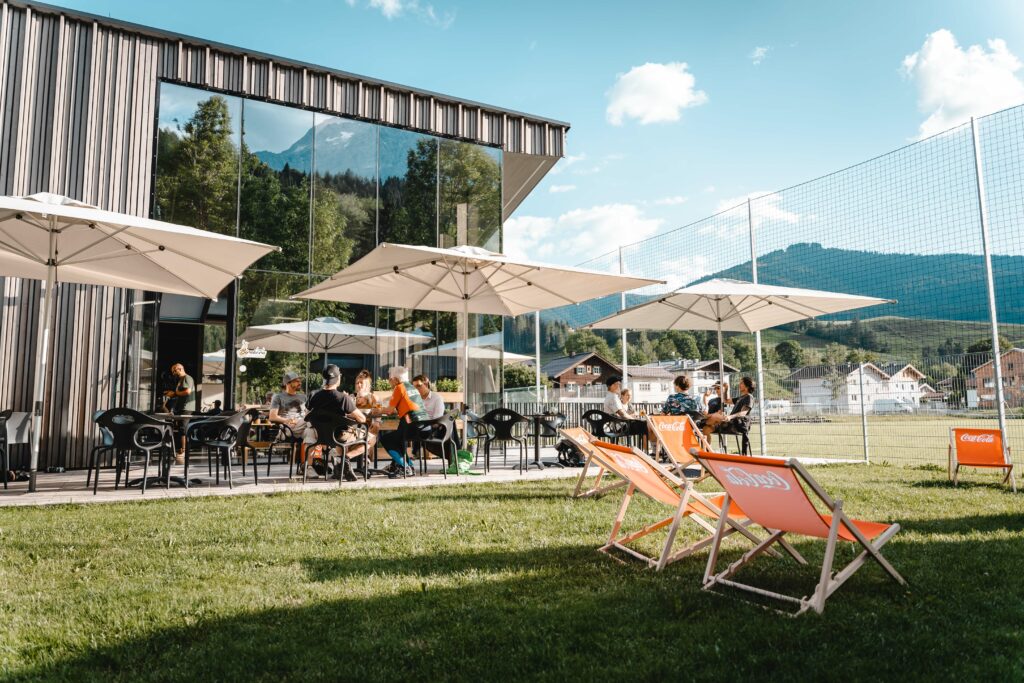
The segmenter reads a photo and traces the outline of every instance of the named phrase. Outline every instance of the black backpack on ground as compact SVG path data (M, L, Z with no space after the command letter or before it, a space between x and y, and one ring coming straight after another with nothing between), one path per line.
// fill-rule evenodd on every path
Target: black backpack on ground
M561 439L555 446L558 456L558 462L564 467L583 467L585 463L586 457L573 442L567 439Z

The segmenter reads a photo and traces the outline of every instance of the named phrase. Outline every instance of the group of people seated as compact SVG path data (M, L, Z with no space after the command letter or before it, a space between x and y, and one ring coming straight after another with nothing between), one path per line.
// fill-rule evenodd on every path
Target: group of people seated
M684 374L676 377L673 384L675 391L668 396L661 409L663 415L688 415L693 418L706 437L712 434L744 434L749 431L750 421L749 414L753 406L753 395L757 387L752 378L746 375L740 379L739 394L736 398L731 397L729 384L717 382L699 396L690 394L691 382ZM622 387L622 377L612 376L606 380L607 391L603 405L604 413L628 420L637 420L645 417L632 409L630 390ZM732 406L727 413L726 406Z
M368 425L368 453L361 444L349 449L340 472L334 472L334 478L342 477L347 481L354 481L368 465L367 460L378 440L393 460L387 471L388 477L413 476L415 472L407 455L407 445L417 424L443 416L445 412L444 400L432 390L430 379L418 374L410 383L408 369L400 366L391 367L388 375L392 394L387 404L375 400L372 389L372 374L364 369L356 376L354 396L340 389L341 373L337 365L329 364L322 369L323 387L308 396L302 392L302 379L296 372L285 372L282 381L282 389L271 398L268 421L288 427L288 433L282 430L283 438L290 438L301 443L300 474L305 467L312 467L322 473L326 472L326 458L317 459L311 446L317 443L318 435L306 418L316 410L344 416L356 423ZM398 421L396 429L379 433L379 419L383 417L395 417ZM353 441L359 438L354 429L350 429L337 436L339 441ZM353 468L351 461L361 459L363 464Z

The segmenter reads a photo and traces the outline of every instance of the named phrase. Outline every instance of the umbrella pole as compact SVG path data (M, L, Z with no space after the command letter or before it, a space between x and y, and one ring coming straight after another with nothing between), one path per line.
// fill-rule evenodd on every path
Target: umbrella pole
M55 298L56 276L56 217L50 217L49 246L47 265L47 278L44 285L42 328L37 340L35 387L33 397L29 492L35 492L37 488L37 474L41 436L43 408L46 390L46 380L49 350L50 324Z
M717 332L718 355L719 363L719 380L720 386L719 391L720 405L723 410L725 405L724 402L725 398L723 393L725 385L724 378L724 360L722 336L721 322L719 322Z
M469 342L470 326L468 305L469 301L468 286L468 263L463 267L463 300L464 328L465 334L462 363L463 365L463 401L468 411L469 407L469 383L468 379L469 371Z

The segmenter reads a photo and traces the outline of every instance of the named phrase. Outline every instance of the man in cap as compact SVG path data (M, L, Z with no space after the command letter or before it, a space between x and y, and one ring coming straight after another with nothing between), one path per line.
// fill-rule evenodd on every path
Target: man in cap
M606 381L607 392L603 404L603 411L608 414L617 417L626 418L626 412L621 400L622 378L616 375L611 375Z

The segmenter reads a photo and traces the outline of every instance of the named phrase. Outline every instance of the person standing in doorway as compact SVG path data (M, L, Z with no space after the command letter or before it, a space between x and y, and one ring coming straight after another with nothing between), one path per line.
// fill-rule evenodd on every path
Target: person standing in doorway
M184 366L180 363L175 363L170 370L175 380L175 385L173 389L169 389L164 392L166 402L172 408L172 412L177 415L190 415L194 413L196 408L196 387L194 379L186 373ZM175 460L176 464L184 464L184 456L185 438L184 431L182 428L175 438L177 449Z

